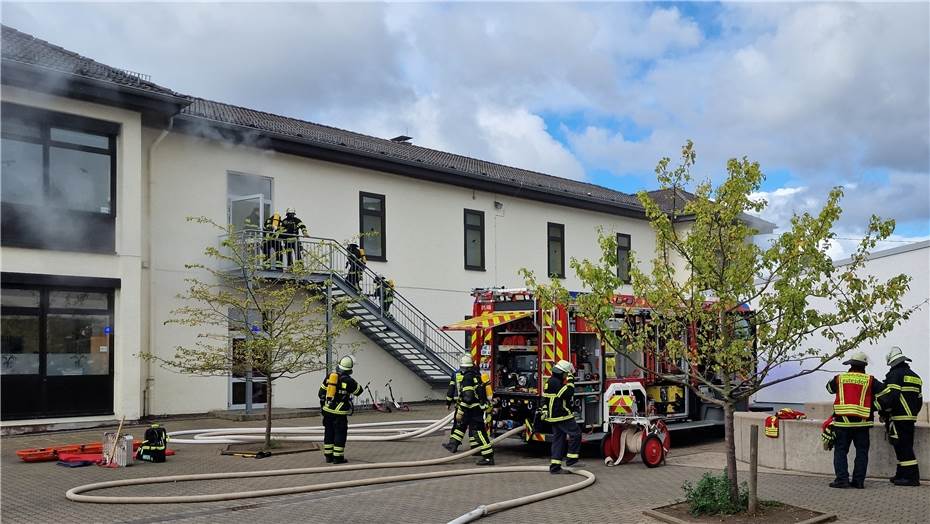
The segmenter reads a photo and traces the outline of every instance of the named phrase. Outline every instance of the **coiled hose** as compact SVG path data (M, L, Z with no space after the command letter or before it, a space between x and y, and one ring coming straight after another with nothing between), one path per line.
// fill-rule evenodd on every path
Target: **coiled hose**
M76 502L120 504L191 503L225 501L260 497L285 495L371 485L469 475L499 473L530 472L548 472L548 466L513 466L485 467L378 477L281 488L200 495L156 496L116 496L84 495L83 493L109 488L178 482L279 476L372 469L418 467L440 465L479 453L479 447L468 451L445 457L415 461L390 462L256 471L176 475L100 482L78 486L67 491L66 498ZM580 490L594 483L596 479L593 474L585 470L566 468L568 472L585 477L582 481L566 486L526 496L481 506L449 522L456 523L472 522L486 515ZM491 440L493 444L523 431L523 427L517 427ZM431 426L403 434L404 438L412 438L410 434L428 430ZM215 440L206 439L203 443L220 443ZM439 424L450 417L444 417L433 424Z

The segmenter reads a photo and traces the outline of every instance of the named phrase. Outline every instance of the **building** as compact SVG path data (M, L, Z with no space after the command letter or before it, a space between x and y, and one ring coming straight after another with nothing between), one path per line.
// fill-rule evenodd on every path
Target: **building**
M866 371L882 379L889 370L884 358L891 346L899 346L912 361L910 365L917 374L924 378L923 391L924 398L930 396L926 377L930 377L930 307L930 281L927 274L928 263L930 259L930 241L923 241L890 249L873 252L865 263L864 272L883 281L902 273L913 277L909 289L901 302L906 306L922 306L910 318L877 344L866 345L861 348L868 355L870 363ZM846 369L836 360L820 371L761 390L753 397L757 403L780 406L785 405L797 407L807 403L832 402L834 396L826 393L825 384L833 375ZM788 363L773 369L768 378L772 380L799 372L802 368L796 363ZM812 348L822 344L828 348L831 343L818 335L806 342ZM851 264L850 258L834 262L837 267Z
M422 337L367 310L378 333L402 333L392 341L364 329L346 336L360 344L357 378L378 388L391 377L396 395L407 400L437 399L455 360L448 357L465 343L440 332L436 326L460 320L470 309L472 288L521 285L518 268L562 276L570 290L581 286L566 265L571 257L598 257L597 227L617 233L623 251L654 252L654 236L636 197L601 187L417 146L403 139L387 140L177 93L140 75L110 67L5 26L2 31L3 190L2 197L3 425L99 422L121 417L202 412L243 406L244 387L242 377L193 378L139 360L140 351L168 355L174 347L194 341L196 331L163 324L180 304L176 295L185 289L186 263L201 261L203 247L216 241L215 232L186 222L189 215L239 223L257 209L260 217L294 207L314 236L346 241L362 233L371 271L392 278L413 319L422 325ZM276 382L275 407L313 406L321 372L291 381Z

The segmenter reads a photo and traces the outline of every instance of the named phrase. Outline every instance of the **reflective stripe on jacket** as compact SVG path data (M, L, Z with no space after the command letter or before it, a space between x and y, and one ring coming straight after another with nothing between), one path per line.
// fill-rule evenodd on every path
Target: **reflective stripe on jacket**
M472 368L468 368L463 374L459 384L457 404L458 408L463 409L474 409L478 408L483 410L487 408L487 397L484 385L478 372Z
M870 375L858 372L846 372L838 375L832 381L827 384L827 390L835 395L833 411L835 415L870 418L873 405L873 385L874 378Z
M321 401L322 412L338 415L349 415L353 408L351 401L353 395L357 396L362 393L363 389L351 376L344 374L340 374L335 395L331 400L325 401L327 382L325 379L320 388L319 397Z
M922 391L922 379L912 371L906 362L901 362L890 369L885 379L885 388L875 396L876 407L882 412L888 415L891 421L916 421L923 404Z
M574 394L574 380L572 375L566 375L564 381L554 373L547 381L544 386L544 392L543 396L547 404L546 405L547 410L543 420L547 422L559 422L575 418L571 408L571 404Z

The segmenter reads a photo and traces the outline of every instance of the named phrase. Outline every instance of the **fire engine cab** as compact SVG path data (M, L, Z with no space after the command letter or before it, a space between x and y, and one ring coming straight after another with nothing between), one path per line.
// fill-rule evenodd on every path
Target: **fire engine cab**
M593 326L570 303L542 310L530 291L524 289L475 289L472 316L464 321L445 326L445 331L467 331L471 355L493 390L492 431L498 434L521 425L526 425L525 440L546 441L551 431L534 416L543 401L543 385L559 360L568 360L575 368L575 417L582 429L583 442L600 441L605 463L612 466L628 462L639 453L648 467L661 465L670 448L670 431L723 425L723 412L718 406L703 401L688 388L661 378L659 374L686 377L682 371L689 364L683 359L674 361L663 356L665 344L656 326L661 321L641 298L628 295L614 296L615 322L629 322L633 329L651 330L655 334L653 347L644 352L627 353L629 358L614 353L601 342ZM631 360L648 370L643 373ZM743 319L745 330L749 332L749 324ZM745 315L748 307L736 314Z

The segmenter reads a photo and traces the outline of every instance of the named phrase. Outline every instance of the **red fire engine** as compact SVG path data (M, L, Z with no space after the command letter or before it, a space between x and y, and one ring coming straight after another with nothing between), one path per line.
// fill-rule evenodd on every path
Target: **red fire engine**
M575 366L575 416L583 430L582 441L600 441L605 463L615 465L627 462L640 453L646 466L655 467L662 463L670 448L670 431L723 425L723 412L718 406L703 401L689 389L674 382L662 379L660 375L686 377L682 371L689 365L684 359L673 361L662 356L665 344L656 327L661 320L641 298L621 294L614 298L616 322L629 322L633 329L650 329L656 333L654 347L647 351L627 354L646 369L645 373L623 356L615 354L601 342L592 325L577 312L573 304L560 305L550 309L540 309L531 292L525 289L475 289L472 318L447 326L443 329L465 331L469 334L471 355L493 388L492 428L497 434L520 425L527 425L526 440L545 441L549 436L544 424L531 422L542 400L543 385L552 373L552 367L560 360L567 360ZM748 334L751 328L744 318L740 321ZM744 306L736 314L744 316L749 310Z

